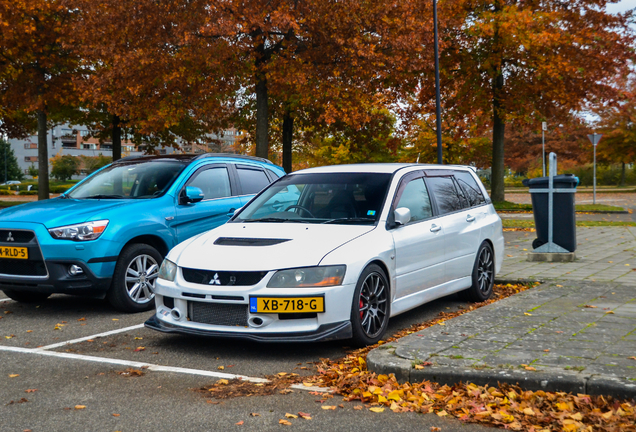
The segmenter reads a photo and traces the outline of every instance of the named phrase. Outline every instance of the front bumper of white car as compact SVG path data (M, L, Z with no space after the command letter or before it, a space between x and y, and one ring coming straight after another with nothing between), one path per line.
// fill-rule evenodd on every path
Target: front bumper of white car
M224 286L194 283L185 280L181 271L178 271L174 282L158 279L155 286L156 296L156 314L145 322L146 327L163 332L229 338L244 339L268 342L291 342L296 341L311 342L351 338L352 334L350 319L353 294L355 288L354 284L325 287L297 288L267 288L267 283L274 272L269 272L259 282L252 286ZM250 298L262 297L273 298L299 298L308 297L324 297L324 312L272 313L255 313L250 306Z

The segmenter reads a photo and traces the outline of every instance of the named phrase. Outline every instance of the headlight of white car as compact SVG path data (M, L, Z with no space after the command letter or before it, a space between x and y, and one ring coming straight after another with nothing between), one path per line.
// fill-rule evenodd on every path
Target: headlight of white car
M335 266L325 266L309 267L281 270L277 271L268 282L267 287L276 288L318 287L324 287L341 285L345 275L346 265L337 265Z
M159 278L172 282L175 279L177 270L177 265L173 262L167 259L164 259L159 270L158 277Z
M109 222L108 220L101 220L53 228L48 230L54 239L60 239L78 241L84 241L95 240L104 232Z

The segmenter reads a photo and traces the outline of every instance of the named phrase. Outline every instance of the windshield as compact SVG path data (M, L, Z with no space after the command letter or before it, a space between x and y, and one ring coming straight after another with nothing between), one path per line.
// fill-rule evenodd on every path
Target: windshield
M319 174L293 174L285 177L268 187L253 201L244 208L232 221L236 222L294 222L348 224L374 224L380 215L391 178L390 174L370 173L321 173Z
M184 162L172 161L146 161L112 165L89 177L65 196L76 199L127 199L150 198L162 195L170 186L185 166Z

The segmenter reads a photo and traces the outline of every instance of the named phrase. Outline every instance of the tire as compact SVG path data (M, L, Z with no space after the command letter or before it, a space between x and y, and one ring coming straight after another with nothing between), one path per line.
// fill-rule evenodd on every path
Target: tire
M123 312L140 312L154 309L154 286L163 257L155 248L146 244L130 244L123 249L116 264L110 289L107 295L107 299L114 308Z
M31 303L40 302L45 300L52 294L44 293L33 292L23 291L18 291L7 289L2 291L10 298L15 301L23 303Z
M362 273L358 281L354 294L350 320L352 325L352 341L353 345L360 347L371 345L377 343L384 335L388 326L390 311L390 287L384 272L378 265L370 264Z
M477 254L472 274L472 286L464 292L467 299L472 302L482 302L490 298L493 292L495 263L494 262L494 253L491 245L487 242L483 242L480 247Z

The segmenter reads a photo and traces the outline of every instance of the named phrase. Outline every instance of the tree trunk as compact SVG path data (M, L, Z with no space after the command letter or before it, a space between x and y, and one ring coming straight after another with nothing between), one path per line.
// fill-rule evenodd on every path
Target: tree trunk
M625 186L625 173L626 168L625 165L626 165L623 161L622 165L621 178L620 182L620 186Z
M491 199L496 202L505 201L504 178L505 174L504 159L504 142L505 124L501 114L501 108L500 95L503 91L504 83L504 78L500 69L498 74L493 79L492 88L493 86L493 154L491 180Z
M255 138L256 142L255 156L267 159L268 157L268 129L269 125L268 116L268 97L267 80L264 75L259 75L257 79L256 88L256 134Z
M49 177L48 162L47 121L47 113L41 109L37 111L38 144L38 200L42 200L49 199Z
M291 114L291 109L287 108L284 113L282 129L282 146L283 158L282 165L285 172L290 173L292 172L292 153L293 131L293 127L294 119Z
M111 134L112 138L112 148L113 162L117 160L121 159L122 155L121 150L121 130L120 123L121 125L120 118L116 115L112 115L112 130Z

